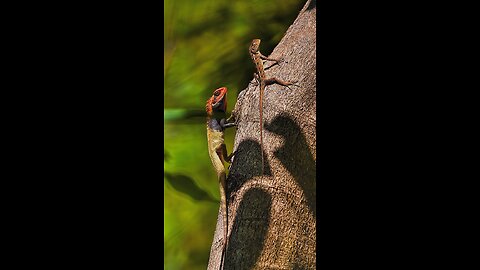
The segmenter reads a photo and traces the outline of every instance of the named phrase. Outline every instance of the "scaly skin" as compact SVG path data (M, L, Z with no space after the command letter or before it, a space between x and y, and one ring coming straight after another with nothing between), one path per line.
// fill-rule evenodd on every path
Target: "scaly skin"
M256 77L260 84L259 112L260 132L260 150L262 162L261 171L261 175L265 174L264 173L264 167L263 144L263 93L266 86L272 84L279 84L285 86L293 85L296 82L283 81L274 77L272 78L266 78L265 71L262 60L275 61L277 64L283 61L282 59L274 59L268 58L260 53L259 48L261 41L260 39L254 39L251 43L249 50L250 55L254 64L255 64L257 72Z
M223 217L224 239L222 251L222 261L220 264L220 269L222 269L226 249L227 241L228 224L227 215L226 190L226 171L224 166L224 162L230 163L231 158L233 155L228 156L226 146L224 142L224 129L236 125L232 123L226 123L225 118L225 114L227 107L227 102L226 97L227 91L227 87L222 87L215 90L211 98L207 100L206 106L207 118L207 130L208 152L214 168L217 174L218 180L220 183L221 210Z

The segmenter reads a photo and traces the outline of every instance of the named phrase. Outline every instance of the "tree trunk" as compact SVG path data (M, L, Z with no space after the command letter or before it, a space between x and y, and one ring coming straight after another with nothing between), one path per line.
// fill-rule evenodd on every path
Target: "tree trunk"
M235 155L227 180L228 220L228 245L225 257L225 269L316 269L316 84L316 1L309 0L301 11L280 42L269 57L277 59L283 57L287 62L276 65L266 71L266 76L288 81L297 81L296 86L285 87L278 85L270 85L265 88L263 118L264 118L263 149L260 149L259 110L259 86L250 85L240 93L235 106L237 125L234 149ZM222 215L219 211L217 227L211 249L208 270L219 270L223 237ZM261 153L265 159L264 176L261 175ZM272 65L269 61L266 66Z

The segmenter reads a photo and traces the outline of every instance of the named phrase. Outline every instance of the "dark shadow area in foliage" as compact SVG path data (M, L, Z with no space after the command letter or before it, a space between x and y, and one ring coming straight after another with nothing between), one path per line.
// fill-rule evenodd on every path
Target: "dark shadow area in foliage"
M165 118L165 122L179 124L197 124L206 122L206 119L207 115L204 109L181 109L181 113L175 112L175 113L179 115L176 115ZM171 113L168 111L164 111L165 114Z
M267 159L266 154L262 151L259 143L250 139L248 139L241 142L237 148L234 157L231 174L234 178L235 181L228 181L227 177L228 186L228 190L233 192L237 190L250 179L256 176L261 176L261 154L265 155L264 156L264 176L271 176L271 169ZM243 167L236 170L235 168L240 167L235 164L238 163ZM242 174L239 173L240 170Z
M303 190L307 201L307 205L316 218L316 166L315 161L310 151L305 137L301 131L300 127L293 121L289 115L282 113L271 122L265 124L265 129L283 137L284 145L276 150L273 154L276 156L295 179Z
M266 236L269 227L272 198L265 190L258 188L250 188L244 195L237 211L235 221L232 228L232 233L229 239L225 258L225 269L253 269L253 268L263 249ZM231 245L235 247L235 250L227 249ZM242 258L242 261L234 261L236 258Z
M164 172L164 176L167 181L170 185L173 188L177 191L188 196L189 197L194 200L201 201L207 201L214 202L218 203L219 201L214 198L208 193L204 190L200 188L192 178L188 176L180 174L173 174L168 172Z

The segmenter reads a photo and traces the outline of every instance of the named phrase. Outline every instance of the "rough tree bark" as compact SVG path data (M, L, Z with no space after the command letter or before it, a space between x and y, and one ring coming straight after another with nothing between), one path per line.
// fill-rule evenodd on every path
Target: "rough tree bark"
M228 217L229 237L225 260L225 269L316 269L316 85L316 0L309 0L301 11L280 42L269 57L276 58L284 57L287 62L274 66L266 71L267 76L289 81L298 81L296 86L288 88L278 85L267 86L264 93L264 116L263 149L259 147L259 87L251 84L239 94L235 108L237 115L237 125L234 149L236 153L227 179ZM223 234L222 218L219 211L217 227L211 249L208 270L219 270ZM265 165L265 174L261 177L261 158L260 154L264 155ZM266 66L272 65L269 61Z

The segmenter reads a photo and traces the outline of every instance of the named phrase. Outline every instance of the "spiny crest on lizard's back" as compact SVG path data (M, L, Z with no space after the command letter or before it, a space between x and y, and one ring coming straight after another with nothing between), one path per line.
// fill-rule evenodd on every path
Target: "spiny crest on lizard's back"
M206 105L206 109L207 115L211 115L212 113L212 107L213 95L211 98L207 99Z

